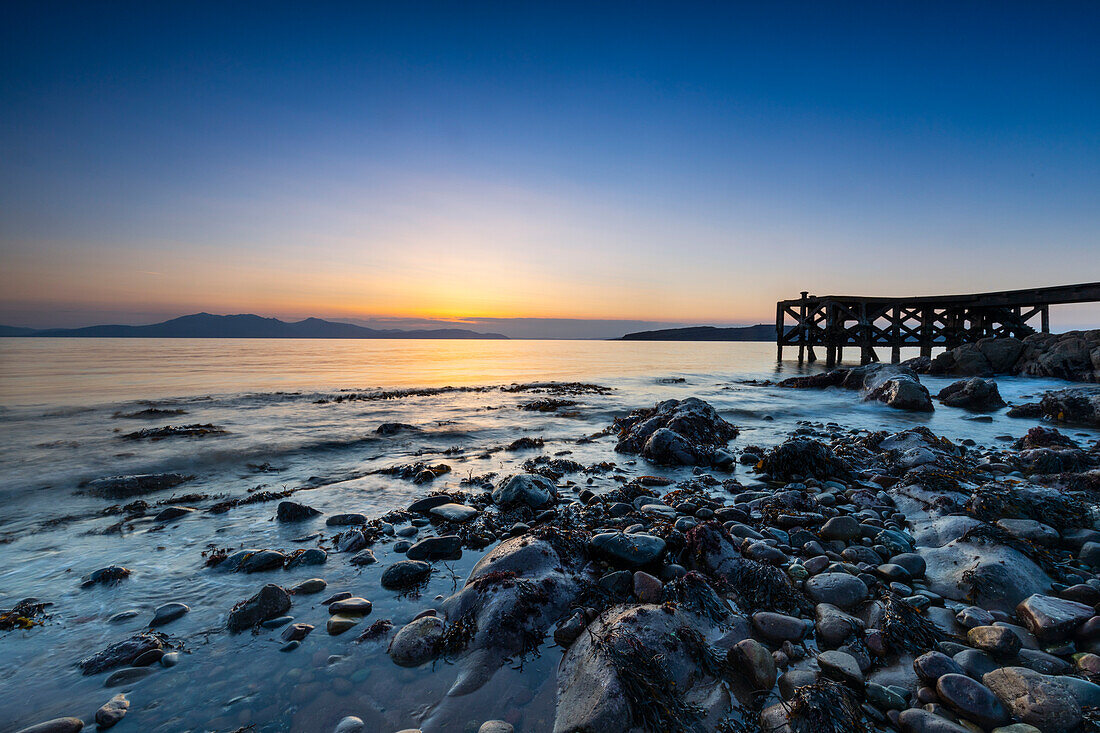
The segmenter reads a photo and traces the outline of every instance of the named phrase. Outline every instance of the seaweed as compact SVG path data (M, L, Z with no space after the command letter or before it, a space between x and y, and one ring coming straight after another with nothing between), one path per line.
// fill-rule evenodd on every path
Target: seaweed
M729 618L730 611L704 577L698 572L692 571L664 585L663 598L665 602L672 603L681 609L704 617L719 623Z
M685 701L667 672L662 653L643 643L635 636L612 630L602 636L593 633L592 640L593 646L607 659L616 672L630 711L632 724L645 730L660 731L670 730L687 731L701 731L701 710Z
M1033 492L1024 492L1002 484L988 484L981 487L981 491L973 495L966 503L965 510L969 515L986 522L993 522L1000 518L1029 518L1041 517L1043 522L1060 531L1080 526L1088 515L1091 507L1078 496L1064 492L1056 494L1052 492L1040 494Z
M870 730L864 719L861 709L862 702L852 690L842 684L826 679L821 679L815 683L799 687L788 704L787 721L792 733L865 733Z
M906 652L920 654L949 637L942 631L899 595L881 586L876 600L882 605L882 620L880 624L880 630L887 648L896 653Z
M0 610L0 631L8 631L16 629L28 629L37 625L42 625L49 615L45 613L45 608L51 604L47 602L40 602L34 598L28 598L20 601L10 609Z
M837 479L845 480L851 477L851 469L846 461L837 456L831 448L815 440L793 438L774 448L765 455L757 465L757 469L778 480L787 481L812 477L820 480Z
M808 612L813 606L793 583L784 570L774 566L744 558L731 586L740 606L749 611L766 610L776 610L788 613L797 613Z
M381 637L392 629L394 625L389 619L379 619L370 625L356 640L357 642L372 641Z
M437 645L437 651L445 660L458 655L466 649L478 631L478 626L475 615L471 610L445 627Z

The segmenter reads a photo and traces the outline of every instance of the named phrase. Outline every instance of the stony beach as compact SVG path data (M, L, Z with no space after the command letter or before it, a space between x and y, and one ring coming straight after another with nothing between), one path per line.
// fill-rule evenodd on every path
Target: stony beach
M1016 345L985 344L984 366L965 354L896 366L875 364L783 378L731 380L719 388L682 377L655 380L652 392L677 396L621 409L634 400L617 388L589 382L541 382L439 389L344 392L311 398L312 409L366 409L370 446L400 446L401 457L357 472L279 481L284 466L252 459L246 491L214 492L209 479L184 470L97 476L74 488L82 509L16 525L5 537L6 564L28 551L60 553L65 532L105 542L85 559L64 558L65 572L4 589L0 645L30 671L37 664L20 650L67 639L49 661L79 694L39 690L19 666L5 668L7 730L64 732L95 729L176 730L464 731L902 731L906 733L1086 731L1100 723L1100 391L1053 381L1028 401L1003 399L995 376L1015 368L992 369L988 355L1012 352ZM117 413L118 432L117 445L214 445L239 429L210 421L194 406L161 405ZM793 411L776 420L766 406L845 402L894 428L875 429ZM501 421L490 442L428 437L430 430L475 408ZM151 595L147 553L172 553L171 584ZM411 499L396 506L364 500L364 486L401 485ZM938 434L919 421L947 413L980 438ZM754 410L715 409L725 388L746 396ZM1089 383L1097 368L1087 363L1049 376ZM432 405L456 395L472 402L433 416ZM416 403L395 418L377 407Z

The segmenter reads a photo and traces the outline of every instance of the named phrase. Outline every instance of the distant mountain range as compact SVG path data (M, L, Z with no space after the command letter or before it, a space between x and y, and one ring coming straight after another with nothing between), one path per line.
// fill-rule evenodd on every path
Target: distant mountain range
M251 314L217 315L200 313L180 317L159 323L141 326L109 325L62 329L34 329L0 325L0 337L99 337L122 338L319 338L352 339L507 339L504 335L451 328L416 330L374 329L356 325L311 318L295 322L286 322L273 318L266 318Z
M751 326L722 328L710 326L699 326L635 332L622 336L620 340L657 341L774 341L776 337L775 325L760 324Z

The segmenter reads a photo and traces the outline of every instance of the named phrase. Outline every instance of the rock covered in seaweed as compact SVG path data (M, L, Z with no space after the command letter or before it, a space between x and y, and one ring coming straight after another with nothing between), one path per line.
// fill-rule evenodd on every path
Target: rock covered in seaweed
M710 404L697 398L689 398L682 400L666 400L649 409L636 410L628 416L615 420L615 426L619 431L619 439L615 449L618 452L639 454L655 463L666 465L709 465L715 462L716 455L738 432L737 428L722 418Z
M1002 399L995 381L978 377L974 377L966 380L960 380L946 387L937 394L937 399L946 406L959 407L976 411L987 411L1004 407L1006 403Z
M865 400L876 400L894 408L913 411L930 411L934 409L928 391L920 382L916 373L912 368L902 365L872 363L857 367L836 369L822 374L791 378L778 382L779 387L794 388L822 388L834 386L861 391Z

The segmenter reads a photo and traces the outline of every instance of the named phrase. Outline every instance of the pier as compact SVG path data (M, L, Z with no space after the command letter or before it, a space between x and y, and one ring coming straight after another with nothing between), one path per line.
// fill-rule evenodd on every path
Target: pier
M803 291L799 299L778 301L776 315L777 359L782 360L784 346L798 346L798 361L816 362L815 346L826 350L826 364L830 367L842 360L844 347L859 348L861 365L878 360L875 347L891 348L891 362L898 363L902 346L919 347L921 356L930 356L934 347L952 348L987 337L1023 337L1038 331L1049 332L1049 305L1100 301L1100 282L1082 284L976 294L912 297L816 296ZM1031 324L1038 318L1038 328Z

